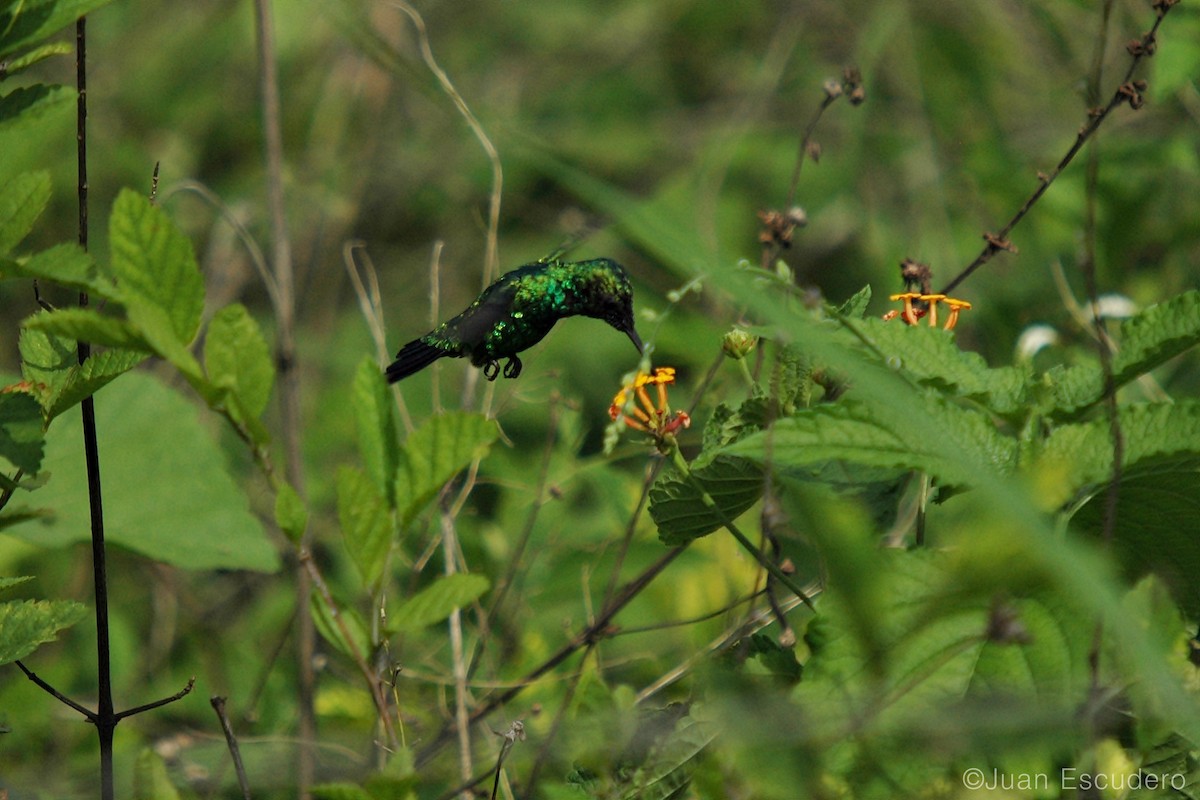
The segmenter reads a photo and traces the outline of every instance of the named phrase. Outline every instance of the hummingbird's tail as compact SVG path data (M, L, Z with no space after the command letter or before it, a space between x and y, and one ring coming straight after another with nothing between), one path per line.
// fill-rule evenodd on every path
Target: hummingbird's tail
M446 351L432 346L421 339L417 339L403 346L396 356L396 360L387 367L385 372L388 383L393 383L419 371L441 357L448 355Z

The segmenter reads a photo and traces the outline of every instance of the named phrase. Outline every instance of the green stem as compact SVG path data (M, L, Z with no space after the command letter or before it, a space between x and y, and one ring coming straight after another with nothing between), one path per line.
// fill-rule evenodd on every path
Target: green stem
M688 464L681 454L677 446L673 446L671 450L675 466L685 478L699 493L705 505L715 513L723 525L768 573L799 598L815 613L816 609L808 595L775 563L758 547L751 542L725 514L691 471Z

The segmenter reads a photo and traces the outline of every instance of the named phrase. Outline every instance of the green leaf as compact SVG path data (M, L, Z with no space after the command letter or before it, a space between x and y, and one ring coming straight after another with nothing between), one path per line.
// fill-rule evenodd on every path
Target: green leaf
M160 355L175 363L171 356L175 349L167 340L166 323L174 339L183 344L189 343L197 332L204 302L204 288L190 241L178 230L163 210L153 205L142 195L130 189L123 189L115 201L109 227L112 271L119 282L129 318L160 351Z
M355 610L342 605L335 609L328 604L320 592L313 591L310 603L315 626L320 634L338 650L347 656L353 658L356 650L359 657L369 658L372 651L368 629L361 615ZM343 632L343 626L350 637L348 641Z
M1193 618L1200 614L1200 587L1194 579L1200 568L1200 543L1196 534L1196 520L1200 518L1200 474L1195 469L1161 474L1136 474L1122 478L1116 513L1114 553L1127 578L1134 579L1150 573L1160 576L1170 589L1179 605ZM1076 512L1071 521L1073 528L1098 538L1103 533L1107 493L1101 490Z
M360 470L349 467L342 467L337 470L336 483L339 521L347 549L365 583L373 586L382 574L392 542L395 526L389 508L378 487Z
M34 223L46 207L51 195L50 177L46 171L21 174L0 188L0 255L8 254L30 231Z
M51 335L33 328L23 328L19 342L22 361L22 373L41 403L47 420L52 420L117 377L143 361L147 357L144 353L116 348L92 352L81 365L78 361L77 344L75 340Z
M259 327L245 307L239 304L233 304L222 309L210 321L205 339L205 366L209 380L214 386L230 391L237 399L238 407L246 419L257 419L267 407L274 379L274 371L268 346Z
M838 307L838 313L842 316L851 319L862 319L865 315L868 306L872 297L872 291L871 286L867 284Z
M179 800L180 794L170 779L166 763L153 749L147 747L142 749L137 756L133 779L133 800Z
M443 621L454 611L473 602L485 593L491 585L486 577L474 574L459 573L440 577L405 601L398 608L391 611L387 623L388 633L415 632L429 625Z
M1116 338L1120 347L1111 360L1115 387L1120 387L1200 343L1200 291L1191 290L1148 308L1122 323ZM1103 395L1103 373L1097 360L1086 364L1052 370L1047 374L1054 392L1057 407L1061 412L1074 413L1098 403Z
M309 514L304 501L289 483L284 482L279 485L276 496L274 512L276 523L282 532L293 542L300 542L307 527Z
M0 12L0 58L35 44L74 22L80 17L95 9L107 4L111 0L23 0L22 2L8 3L6 8Z
M1016 462L1017 442L999 433L987 415L945 401L930 393L927 414L942 430L940 439L922 440L904 420L884 409L851 402L817 406L776 422L771 430L755 433L724 448L724 452L806 477L820 479L826 463L842 461L871 467L926 471L944 485L971 486L991 475L1010 473Z
M0 457L25 473L31 475L37 473L42 465L45 445L41 409L36 399L28 393L18 391L0 392Z
M701 491L693 483L675 474L663 475L650 490L650 513L658 527L660 540L668 546L678 546L710 533L722 527L725 521L733 521L753 505L762 495L763 473L761 468L750 460L719 454L709 463L692 471L693 477L716 504L716 510L705 505Z
M359 451L366 470L381 492L385 492L388 504L394 507L396 502L396 482L401 456L392 395L382 372L371 358L365 357L359 366L351 387L351 395L358 435Z
M0 593L33 580L33 576L19 576L15 577L0 577Z
M32 86L18 88L5 95L0 95L0 133L6 134L22 132L39 123L51 114L65 111L74 105L77 94L74 90L66 87L37 84ZM0 25L4 24L0 14Z
M402 512L402 523L407 525L452 477L475 460L483 457L498 434L496 423L483 415L460 412L451 412L432 417L410 435L404 446L403 469L399 472L396 490L397 506Z
M50 312L41 311L23 321L23 327L59 337L105 346L152 352L151 348L143 336L129 322L85 308L63 308Z
M956 395L976 400L998 414L1011 415L1024 411L1028 404L1028 388L1032 378L1032 367L1026 365L990 369L980 355L960 349L953 332L926 326L912 326L875 319L867 319L859 323L862 331L879 350L888 361L913 376L924 385L950 390Z
M86 615L86 608L81 604L70 601L46 601L23 600L0 603L0 665L24 658L41 644L53 641L58 631L77 623Z
M76 364L69 369L64 383L59 391L50 398L50 402L46 409L47 418L51 420L73 407L87 397L91 396L112 381L135 367L146 359L146 354L137 351L116 348L93 353L81 364Z
M34 255L24 262L10 265L4 271L4 277L16 277L47 280L68 288L86 292L95 299L106 299L120 301L119 290L110 278L103 274L90 255L76 244L66 243L49 248Z
M74 46L67 42L53 42L33 49L19 57L7 61L7 74L11 76L41 61L56 55L67 55L74 52Z
M195 405L147 374L131 372L96 396L96 415L102 471L107 540L157 560L191 569L244 569L271 573L279 567L279 557L250 506L241 482L229 474L224 455L198 417ZM59 546L90 541L89 514L79 415L62 415L48 431L42 467L54 476L38 493L39 501L56 512L51 524L24 524L8 529L7 534L44 546Z
M1190 400L1177 403L1122 405L1117 417L1124 444L1123 477L1129 479L1147 475L1159 476L1200 468L1200 401ZM1089 422L1063 425L1055 429L1044 442L1035 465L1035 474L1058 474L1062 492L1061 501L1080 500L1100 490L1111 478L1113 462L1113 446L1109 423L1105 418Z

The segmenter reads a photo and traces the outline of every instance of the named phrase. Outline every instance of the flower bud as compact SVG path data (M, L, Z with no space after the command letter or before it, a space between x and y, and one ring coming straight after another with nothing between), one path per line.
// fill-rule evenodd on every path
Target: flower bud
M722 341L722 351L729 357L735 360L741 360L755 348L758 338L741 328L735 327L725 334Z

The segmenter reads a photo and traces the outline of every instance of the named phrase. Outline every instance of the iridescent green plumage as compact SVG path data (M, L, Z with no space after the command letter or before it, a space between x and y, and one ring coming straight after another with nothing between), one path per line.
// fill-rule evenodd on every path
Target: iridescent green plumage
M500 371L499 359L509 359L503 370L505 377L514 378L521 372L521 362L517 354L539 342L561 318L580 315L601 319L628 335L640 352L642 344L635 330L632 312L632 288L624 268L615 261L604 258L577 262L550 260L529 264L507 273L492 284L462 313L402 348L386 372L389 383L411 375L441 357L468 357L475 366L482 367L487 378L493 381Z

